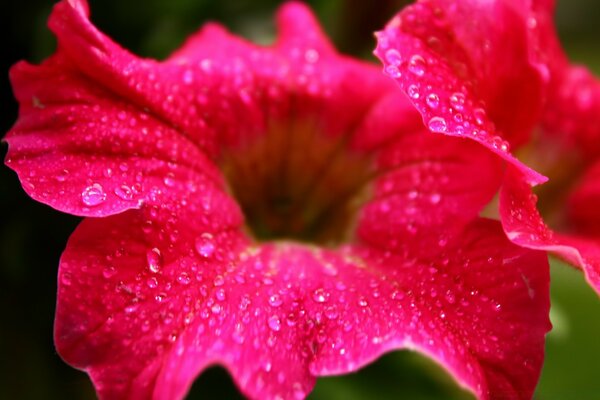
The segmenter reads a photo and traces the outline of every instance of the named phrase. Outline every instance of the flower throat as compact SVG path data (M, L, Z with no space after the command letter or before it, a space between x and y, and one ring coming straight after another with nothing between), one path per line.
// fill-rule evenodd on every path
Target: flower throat
M293 240L331 246L350 239L358 210L368 197L370 179L373 174L373 162L368 155L350 149L348 145L348 135L325 135L315 122L304 120L271 125L263 135L258 135L227 149L222 155L221 164L233 195L240 205L246 218L246 225L256 239L261 241L276 240Z

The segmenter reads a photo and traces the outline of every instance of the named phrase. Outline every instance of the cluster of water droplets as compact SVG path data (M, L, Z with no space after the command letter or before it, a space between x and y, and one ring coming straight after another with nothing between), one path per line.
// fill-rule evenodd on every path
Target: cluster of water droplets
M415 46L415 50L420 51L409 55L404 55L387 40L380 40L380 49L383 53L383 58L386 73L397 81L426 120L426 125L432 132L463 136L468 136L496 150L509 152L509 143L496 134L494 125L486 114L483 103L479 103L473 100L471 82L467 81L463 83L460 78L461 74L457 73L438 56L429 56L429 51L420 46ZM458 65L456 61L452 61L456 64L453 68L468 70L465 65ZM439 39L430 41L439 44Z

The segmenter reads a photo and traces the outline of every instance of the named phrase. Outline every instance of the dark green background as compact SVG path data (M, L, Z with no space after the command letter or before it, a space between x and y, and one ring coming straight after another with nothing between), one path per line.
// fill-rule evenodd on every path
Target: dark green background
M87 399L95 396L86 376L63 363L53 350L52 329L58 259L78 219L57 212L28 198L21 189L15 174L5 167L0 169L0 399ZM259 41L266 41L273 36L272 14L280 1L257 0L225 1L193 0L149 1L91 0L92 18L98 26L126 47L144 56L164 57L208 19L220 21L236 32ZM554 262L552 291L554 331L548 337L546 362L536 398L546 400L557 399L600 400L600 300L584 283L581 274ZM458 389L445 373L425 358L409 352L396 352L383 358L359 373L337 378L321 379L311 397L315 399L459 399L470 397ZM54 39L45 26L52 4L49 0L3 1L0 6L0 28L2 32L0 134L7 131L16 118L17 106L13 99L6 71L16 60L25 59L38 62L53 52ZM368 58L374 46L372 31L381 28L403 1L315 0L310 2L337 46L345 52ZM559 3L558 20L561 36L570 55L600 73L600 25L593 16L600 15L600 2L592 0L564 0ZM214 369L204 374L194 386L190 398L234 398L238 395L225 371ZM4 157L7 146L3 143L0 156Z

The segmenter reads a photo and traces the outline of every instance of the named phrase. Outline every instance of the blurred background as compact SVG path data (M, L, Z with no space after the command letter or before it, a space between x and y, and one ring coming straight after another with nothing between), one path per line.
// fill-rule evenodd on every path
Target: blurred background
M14 173L4 166L0 167L0 399L94 399L95 395L86 375L64 364L53 349L52 331L58 259L78 219L57 212L32 200L24 194ZM206 20L220 21L234 31L259 42L267 42L274 35L272 16L280 0L148 0L142 3L122 0L91 0L92 18L98 27L124 46L143 56L165 57ZM582 275L555 261L552 267L552 319L555 327L548 337L546 362L535 398L541 400L562 399L595 400L600 398L600 300L584 283ZM409 352L397 352L384 357L356 374L319 380L311 399L470 399L444 372L427 359ZM38 63L53 52L55 42L45 24L54 1L46 0L0 2L0 28L2 32L0 65L0 137L9 129L16 118L17 110L7 77L8 68L21 58ZM397 0L315 0L309 1L340 51L369 59L374 46L373 31L379 29L406 2ZM600 3L596 0L558 0L557 20L561 37L572 59L585 63L600 75L600 27L595 16L600 15ZM218 399L241 398L225 371L214 367L195 383L189 398ZM0 144L0 158L6 154L6 143Z

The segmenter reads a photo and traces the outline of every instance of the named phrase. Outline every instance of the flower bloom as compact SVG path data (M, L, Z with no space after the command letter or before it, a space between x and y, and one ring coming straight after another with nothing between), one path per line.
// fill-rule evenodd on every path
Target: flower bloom
M58 38L58 52L38 66L19 62L10 73L20 108L19 118L8 135L7 164L16 171L27 194L59 210L85 217L69 241L60 261L55 340L60 355L70 364L88 372L101 398L183 398L198 374L213 363L225 366L243 393L254 398L304 398L319 376L352 372L391 349L412 349L426 354L446 368L460 384L481 398L531 398L543 360L544 335L549 329L548 265L544 253L518 247L506 239L500 224L477 216L498 190L503 176L502 160L477 143L430 133L412 105L378 67L339 55L325 37L310 12L301 4L289 3L278 14L279 37L271 47L260 47L233 36L217 25L206 25L164 62L138 58L117 45L90 24L87 4L80 0L63 1L55 6L49 25ZM534 181L542 178L523 167Z
M560 47L552 21L554 2L539 0L516 2L505 0L477 2L467 0L449 3L435 0L426 0L409 7L396 16L379 35L378 55L386 65L386 70L400 85L429 124L429 129L444 134L470 138L483 144L509 162L500 196L500 216L505 232L514 243L530 248L549 251L582 268L588 281L596 291L600 291L600 255L598 199L598 152L600 97L600 84L584 67L571 65ZM543 178L515 159L510 152L511 148L551 177L550 183L539 188L542 211L547 221L559 231L554 232L542 220L536 208L537 197L532 194L530 186L545 182ZM427 101L433 95L438 99L434 108ZM533 134L535 126L542 126L540 134Z

